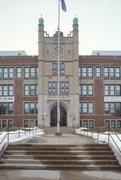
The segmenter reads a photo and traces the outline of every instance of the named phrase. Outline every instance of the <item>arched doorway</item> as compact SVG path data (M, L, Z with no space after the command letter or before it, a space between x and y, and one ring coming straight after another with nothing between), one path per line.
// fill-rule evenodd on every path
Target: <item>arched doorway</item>
M62 127L66 127L67 125L67 113L66 109L62 106L60 104L60 126ZM50 116L51 114L50 118L51 116L50 126L54 127L57 126L57 105L53 107L51 111L51 112Z

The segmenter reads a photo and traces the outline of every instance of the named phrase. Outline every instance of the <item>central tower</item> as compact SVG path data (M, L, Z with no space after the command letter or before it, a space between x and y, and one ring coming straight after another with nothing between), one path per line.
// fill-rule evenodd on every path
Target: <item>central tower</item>
M51 37L44 31L44 19L40 17L38 28L38 125L41 127L49 127L57 125L57 112L56 114L57 106L57 82L58 68L57 63L58 47L57 42L58 44L58 31ZM60 32L60 114L60 126L73 127L78 127L80 119L79 116L79 94L78 90L79 82L78 70L79 66L79 59L78 48L79 44L78 39L78 19L75 17L73 20L73 29L67 37L64 36L62 32Z

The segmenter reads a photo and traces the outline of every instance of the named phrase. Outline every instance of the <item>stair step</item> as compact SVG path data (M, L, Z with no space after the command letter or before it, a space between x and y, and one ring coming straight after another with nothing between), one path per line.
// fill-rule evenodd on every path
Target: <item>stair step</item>
M96 150L94 151L107 150L112 150L108 147L54 147L56 148L52 147L8 147L7 150L34 150L38 151L36 150L47 151L45 150L54 151L61 151L59 150L63 151L76 150L77 150L80 151L78 150L83 151L92 151Z
M59 169L68 170L68 169L71 170L69 169L76 170L108 170L106 169L114 170L116 169L121 170L121 167L118 165L98 165L100 166L96 165L64 165L66 164L62 165L51 165L35 164L23 164L25 165L21 164L2 164L1 166L0 164L0 169L22 169L26 170L24 169L29 170L61 170Z
M63 162L65 164L99 164L97 165L102 164L118 164L117 160L73 160L69 159L65 160L60 160L54 159L56 160L51 159L53 160L49 159L45 160L45 159L40 160L26 159L27 160L23 159L4 159L6 160L2 160L0 163L1 164L6 164L6 163L10 164L14 163L12 164L28 164L26 163L33 164L41 164L39 163L44 164L61 164L62 166Z
M71 154L73 155L68 154L64 155L63 154L57 155L58 154L52 155L54 154L50 154L42 155L44 154L36 155L26 155L28 154L21 155L17 154L19 155L5 155L4 157L8 159L10 158L11 160L11 158L16 159L14 158L21 159L31 159L29 158L34 159L45 159L52 158L63 159L61 158L67 159L71 158L72 159L99 159L97 158L102 159L102 158L105 159L113 159L116 157L113 155L104 155L106 154L98 155L80 155L76 154L78 155L75 155Z
M72 153L72 155L76 154L74 155L79 154L86 154L90 155L95 154L106 154L104 155L109 154L113 154L113 152L111 151L58 151L60 150L56 151L29 151L31 150L27 151L23 150L19 151L13 151L15 150L12 151L8 150L10 151L6 151L5 154L6 155L17 154L15 155L20 154L25 154L30 155L28 154L32 155L31 154L35 155L36 153L36 155L39 154L46 155L51 153L52 154L56 155L67 154L67 155L70 154L71 155Z

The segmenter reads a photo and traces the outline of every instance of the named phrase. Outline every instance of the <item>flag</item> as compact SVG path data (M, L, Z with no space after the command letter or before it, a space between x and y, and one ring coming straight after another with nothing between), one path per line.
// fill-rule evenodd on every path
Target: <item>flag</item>
M67 10L66 5L64 0L60 0L61 2L61 4L62 10L66 12Z

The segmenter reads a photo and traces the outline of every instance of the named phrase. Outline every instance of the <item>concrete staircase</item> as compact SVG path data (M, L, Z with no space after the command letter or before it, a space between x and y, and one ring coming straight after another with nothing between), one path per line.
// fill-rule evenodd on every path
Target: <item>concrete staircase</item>
M34 144L9 144L3 156L3 158L0 162L0 169L11 169L42 170L84 170L82 171L89 170L113 170L113 171L117 170L121 170L121 166L119 164L110 148L107 144L100 144L78 145L56 145Z

